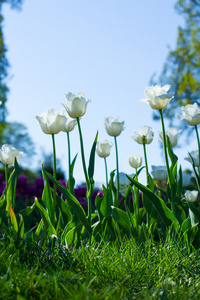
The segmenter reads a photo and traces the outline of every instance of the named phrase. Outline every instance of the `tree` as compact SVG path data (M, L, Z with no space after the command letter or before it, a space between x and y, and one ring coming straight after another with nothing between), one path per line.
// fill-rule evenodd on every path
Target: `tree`
M174 98L164 111L164 115L170 122L170 126L174 126L176 123L176 118L174 118L176 113L180 114L180 107L188 104L192 104L195 102L200 103L200 0L178 0L175 7L179 14L183 15L185 22L185 27L178 27L178 35L176 49L169 52L167 59L165 63L161 74L157 82L153 78L152 83L158 83L162 85L169 84L171 85L171 90L174 94ZM181 125L183 129L190 129L184 121ZM159 117L155 112L154 119L158 119Z
M0 145L5 144L5 143L14 145L15 147L24 152L24 157L25 161L31 158L35 153L35 148L31 138L28 133L26 126L20 123L16 122L7 122L6 119L7 113L6 106L7 96L9 89L6 81L8 74L9 63L6 57L6 52L7 50L4 41L2 26L3 20L2 9L2 5L6 3L10 4L11 8L20 9L22 4L23 0L0 0L0 99L1 103L0 108Z

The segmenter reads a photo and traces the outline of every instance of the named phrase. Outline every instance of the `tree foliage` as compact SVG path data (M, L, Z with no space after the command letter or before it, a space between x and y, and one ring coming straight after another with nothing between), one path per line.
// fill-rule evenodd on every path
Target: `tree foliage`
M177 40L176 49L169 52L167 59L165 63L161 74L158 80L153 80L154 83L158 83L162 85L169 84L171 85L171 90L174 94L174 98L167 107L164 112L166 118L168 118L171 126L176 124L175 112L176 113L180 114L180 107L188 104L192 104L195 102L200 103L200 0L178 0L175 6L177 12L183 16L185 21L184 27L179 27ZM184 129L188 128L185 122L183 123ZM155 112L154 119L159 117Z

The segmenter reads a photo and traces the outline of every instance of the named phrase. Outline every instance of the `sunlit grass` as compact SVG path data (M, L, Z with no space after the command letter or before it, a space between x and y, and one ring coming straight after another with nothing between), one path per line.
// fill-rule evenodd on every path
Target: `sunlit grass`
M0 291L1 299L115 299L199 299L200 293L200 265L199 250L190 254L183 248L181 249L171 242L165 245L148 243L137 246L131 241L124 241L121 245L108 243L91 246L83 245L78 249L67 249L58 245L57 242L54 246L50 244L42 248L33 241L29 240L20 245L14 245L13 241L1 243L0 258Z

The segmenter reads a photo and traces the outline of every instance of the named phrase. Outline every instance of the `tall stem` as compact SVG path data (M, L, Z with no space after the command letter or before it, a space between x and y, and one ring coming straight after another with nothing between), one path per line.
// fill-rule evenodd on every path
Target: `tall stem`
M71 166L71 156L70 147L70 143L69 132L67 132L67 136L68 150L68 177L69 175L68 180L68 184L69 192L72 193L72 181Z
M54 134L52 134L52 138L53 150L53 177L56 181L57 178L56 173L56 155L55 140ZM53 213L55 216L55 212L56 198L56 186L53 182L53 196L54 194L53 199Z
M119 166L118 159L118 155L117 140L115 135L114 137L115 144L116 156L116 162L117 178L117 191L116 198L114 204L114 206L118 206L119 202Z
M135 193L136 193L135 197L134 201L135 199L135 207L136 223L137 230L138 232L139 220L139 190L136 186L135 189ZM137 167L136 170L136 181L138 181L138 176Z
M195 129L197 138L198 145L199 157L199 164L198 171L200 177L200 142L199 135L197 127L197 125L195 125Z
M148 169L147 157L146 150L146 145L144 142L143 145L144 154L145 162L146 172L147 186L148 184L148 172L149 174Z
M80 122L79 118L77 118L77 122L79 134L80 141L81 153L82 161L83 169L85 177L87 188L88 191L89 189L89 181L87 173L86 165L85 160L84 150L83 143L82 133L81 131Z
M172 185L170 173L169 166L167 150L166 136L164 122L162 111L163 110L159 110L160 114L161 121L162 127L163 141L164 151L165 159L167 170L169 183L171 196L171 205L172 211L174 214L175 216L175 205L173 197L172 189Z
M108 188L108 176L107 165L106 158L104 158L105 167L106 179L106 188Z

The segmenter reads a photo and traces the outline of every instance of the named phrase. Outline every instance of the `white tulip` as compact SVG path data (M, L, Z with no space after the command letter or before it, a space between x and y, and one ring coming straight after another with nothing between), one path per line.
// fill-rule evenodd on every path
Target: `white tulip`
M158 85L154 85L156 86L147 87L144 92L145 98L146 99L142 99L138 102L143 102L148 103L151 107L153 109L157 110L161 110L165 109L173 97L172 95L168 94L168 90L170 89L170 85L166 85L162 87Z
M119 172L119 191L122 196L124 196L125 193L127 189L131 182L130 181L127 177L125 173L121 172ZM116 177L114 184L117 189L117 179ZM134 178L135 174L132 174L128 176L130 176L130 177Z
M90 100L85 101L87 100L84 97L84 93L81 92L76 95L69 93L66 96L66 102L61 104L65 107L65 108L67 112L71 118L79 118L83 116L86 112L87 106L87 104L92 101Z
M72 131L77 123L76 119L74 119L69 116L64 108L63 107L60 111L60 114L65 116L66 120L65 124L62 130L64 132L68 132Z
M197 201L198 195L198 191L194 190L193 191L187 190L185 193L185 199L189 202L193 202Z
M119 118L108 117L106 118L105 118L104 122L105 128L108 134L108 135L112 136L116 136L115 137L120 135L122 131L123 130L125 129L124 122L123 120L123 122L119 122L118 120Z
M167 179L167 170L166 166L153 166L152 164L152 171L151 173L154 179L159 181L163 181Z
M18 163L21 156L23 153L24 152L20 151L13 146L8 144L4 144L0 150L0 161L5 164L7 165L14 166L15 157Z
M137 154L130 156L128 158L129 163L131 167L136 169L140 167L141 167L142 163L142 156Z
M152 142L154 135L155 134L151 131L151 127L147 126L143 126L137 131L135 131L132 137L132 139L136 141L137 143L142 144L150 144Z
M185 160L189 161L192 165L192 160L193 159L195 167L199 167L200 166L199 161L199 151L197 150L195 151L190 152L190 153L191 157L189 156L190 157L186 157ZM192 158L191 160L191 158L192 157Z
M110 155L110 151L112 146L112 143L107 140L102 141L104 142L97 142L96 149L96 151L99 156L100 157L105 158Z
M174 147L177 145L178 136L179 132L180 134L182 130L177 131L177 129L173 128L168 128L165 133L166 133L166 136L168 136L171 143L171 146ZM160 140L163 144L163 133L161 132L159 134Z
M38 120L42 130L45 134L56 134L60 132L63 128L66 122L66 117L57 112L55 109L50 108L39 116L36 116L34 117Z
M196 125L200 124L200 109L197 103L193 103L195 104L190 104L181 107L182 113L182 115L180 116L176 115L176 116L179 120L183 120L184 119L188 125L192 126L196 126Z

